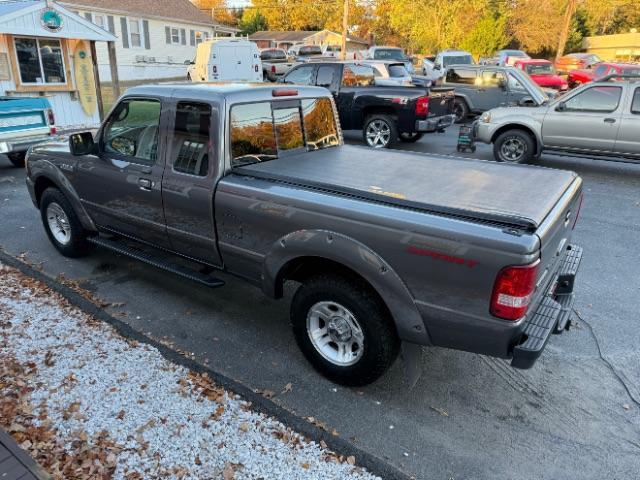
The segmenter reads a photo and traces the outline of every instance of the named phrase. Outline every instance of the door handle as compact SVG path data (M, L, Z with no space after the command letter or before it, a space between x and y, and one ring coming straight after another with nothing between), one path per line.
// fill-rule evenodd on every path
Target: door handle
M138 184L141 190L150 191L152 186L152 182L150 180L142 178L141 178L139 179L138 180Z
M612 118L605 118L604 121L605 123L609 123L612 124L616 122L616 119Z

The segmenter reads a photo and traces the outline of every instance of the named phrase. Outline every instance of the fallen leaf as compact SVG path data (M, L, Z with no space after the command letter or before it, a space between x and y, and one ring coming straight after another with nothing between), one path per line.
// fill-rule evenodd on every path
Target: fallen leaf
M448 412L438 407L431 406L430 408L441 415L447 417L449 416Z
M349 465L355 465L355 457L353 456L348 456L346 460Z
M631 408L629 404L623 404L622 406L624 410L628 411Z
M233 480L235 475L235 471L233 466L231 463L227 463L224 468L222 473L223 477L223 480Z
M310 464L308 463L304 463L300 466L304 469L307 470L310 468Z
M123 410L121 410L116 417L118 420L122 420L124 417L126 412Z
M194 463L199 466L202 464L202 462L199 456L197 454L194 461Z
M292 383L287 383L284 388L284 390L280 393L283 394L284 394L292 391L293 387L292 388Z
M45 353L44 363L46 366L51 367L56 363L53 360L53 354L51 351L47 351L46 355Z
M239 429L243 432L247 433L249 429L249 425L245 422L244 422L240 425Z

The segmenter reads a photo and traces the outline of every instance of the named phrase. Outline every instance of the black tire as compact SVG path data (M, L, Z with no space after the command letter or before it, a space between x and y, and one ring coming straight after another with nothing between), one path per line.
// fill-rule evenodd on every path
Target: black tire
M455 97L454 104L453 108L455 116L455 123L463 123L467 118L469 114L469 108L465 100L461 98Z
M498 161L509 163L526 163L531 161L535 154L535 145L534 140L528 132L518 129L512 129L504 132L498 136L494 142L494 158Z
M190 74L188 72L187 77L187 81L191 81L192 79Z
M414 143L421 139L423 137L423 133L413 132L412 133L404 132L399 135L399 140L405 143Z
M83 228L75 211L68 200L61 191L55 188L47 188L41 196L40 205L41 218L46 232L51 242L58 251L66 257L75 258L83 256L89 253L91 249L91 244L87 242L87 236L88 232ZM69 233L70 237L67 243L59 241L51 230L47 216L50 208L53 204L59 206L65 214L68 221Z
M365 144L373 148L389 148L397 142L399 137L397 128L396 119L392 116L384 114L374 114L366 117L363 128L363 140ZM384 138L380 136L380 141L375 145L368 140L368 130L374 126L377 123L384 132L389 132L384 134ZM374 139L370 137L372 141Z
M14 167L19 168L23 168L25 165L26 152L11 152L6 154L7 157Z
M293 332L299 347L312 366L326 377L338 384L350 386L361 386L374 382L393 364L399 352L400 343L388 312L384 304L368 285L356 279L350 280L338 275L323 274L309 278L297 290L292 300L290 314ZM356 362L347 366L337 365L324 357L314 345L307 330L307 320L312 308L320 302L335 302L352 313L362 331L364 340L361 354Z

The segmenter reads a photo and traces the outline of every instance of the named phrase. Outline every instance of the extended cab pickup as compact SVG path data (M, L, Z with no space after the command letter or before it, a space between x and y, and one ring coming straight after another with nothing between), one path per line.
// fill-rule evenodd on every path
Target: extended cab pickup
M372 65L357 62L324 61L300 65L294 68L281 79L283 83L299 85L314 85L324 87L330 90L334 96L339 113L340 123L343 130L362 130L364 142L370 147L379 148L388 148L398 141L414 142L421 138L423 133L440 132L454 123L454 88L429 88L406 86L374 86L376 81L376 71Z
M290 70L296 63L288 59L286 53L283 49L269 48L260 51L260 57L262 62L263 74L264 80L268 80L273 82L280 78Z
M210 272L224 271L247 280L275 299L283 296L285 281L299 284L291 302L290 318L298 345L314 367L336 382L353 385L371 383L386 371L401 350L406 365L418 366L421 345L447 347L508 359L514 367L531 368L553 331L560 332L570 323L573 287L582 249L570 243L582 196L582 181L575 173L535 167L367 149L343 144L331 95L326 89L311 87L191 84L133 87L121 98L94 138L89 132L31 149L27 161L27 184L50 241L64 255L72 257L87 253L95 244L215 288L225 284Z

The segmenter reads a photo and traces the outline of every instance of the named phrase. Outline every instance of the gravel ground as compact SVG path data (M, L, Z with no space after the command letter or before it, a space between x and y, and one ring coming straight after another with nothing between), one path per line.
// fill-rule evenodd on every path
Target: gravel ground
M200 376L166 360L152 347L123 339L110 328L69 305L54 292L8 267L0 265L0 365L5 376L10 360L29 371L29 375L15 384L28 394L20 400L22 414L13 419L10 431L22 432L22 445L37 456L37 441L25 437L27 427L52 428L57 444L71 456L108 445L108 452L97 452L89 462L77 468L89 468L90 463L103 462L102 478L130 479L145 478L243 479L248 478L281 479L368 479L377 478L355 465L355 459L339 457L316 443L308 442L276 420L252 411L250 404L216 386L205 376ZM0 384L0 397L9 398L8 392L9 382L4 380ZM20 418L28 418L33 425L16 425ZM63 465L53 465L54 471L62 471Z

